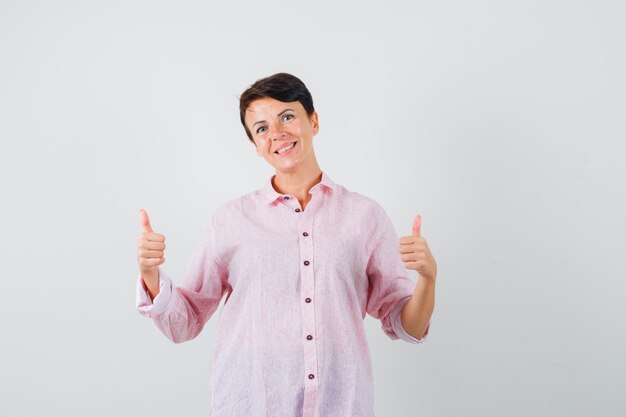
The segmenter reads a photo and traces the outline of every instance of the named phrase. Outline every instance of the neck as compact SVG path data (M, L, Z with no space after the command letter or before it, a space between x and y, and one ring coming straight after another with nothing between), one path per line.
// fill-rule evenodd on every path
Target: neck
M310 189L321 181L322 171L315 160L314 163L307 167L302 167L295 171L281 171L277 170L272 182L275 190L282 194L294 195L298 200L303 209L310 200L311 196L309 193Z

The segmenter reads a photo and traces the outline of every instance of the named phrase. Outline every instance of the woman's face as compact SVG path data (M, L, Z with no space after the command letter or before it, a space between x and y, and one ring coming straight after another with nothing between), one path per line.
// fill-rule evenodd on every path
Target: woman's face
M247 108L244 120L252 135L258 155L262 157L273 167L278 171L295 171L298 166L303 164L309 158L314 157L312 138L319 132L318 117L315 111L310 118L299 101L285 103L269 97L265 97L254 101ZM282 149L286 150L277 152Z

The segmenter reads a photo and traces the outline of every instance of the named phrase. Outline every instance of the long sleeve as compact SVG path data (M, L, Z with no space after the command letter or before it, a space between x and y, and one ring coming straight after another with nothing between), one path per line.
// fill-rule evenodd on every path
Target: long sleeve
M162 313L167 306L171 298L172 286L171 280L160 265L159 268L159 292L153 301L147 291L147 289L140 274L137 279L136 286L136 305L139 313L146 317L156 316Z
M211 381L211 417L318 416L347 417L375 417L373 372L364 319L368 313L381 322L383 331L389 338L420 343L402 328L400 312L415 290L415 285L399 256L396 231L382 207L372 199L334 183L324 172L321 181L310 189L311 198L304 211L296 196L277 192L270 177L265 187L227 202L216 209L190 263L182 286L176 286L164 270L160 268L159 294L151 301L141 281L137 282L137 307L141 313L151 318L170 339L179 342L195 337L217 308L221 308L216 328ZM227 301L218 306L225 293Z
M406 269L401 261L397 248L398 242L398 237L392 222L382 207L378 206L378 210L371 220L377 222L376 232L372 238L372 248L367 267L367 272L369 283L369 287L367 307L367 313L381 321L383 330L391 340L401 339L409 343L422 343L428 333L428 329L422 339L417 339L406 332L402 324L400 314L404 305L411 297L415 288L415 284L408 276Z
M187 266L185 277L182 286L174 286L169 276L159 266L160 280L160 292L151 302L140 276L136 286L137 296L137 308L140 314L151 318L160 330L171 340L176 343L183 342L195 338L217 309L224 294L228 289L226 269L222 267L216 259L217 254L215 230L211 219L205 229Z

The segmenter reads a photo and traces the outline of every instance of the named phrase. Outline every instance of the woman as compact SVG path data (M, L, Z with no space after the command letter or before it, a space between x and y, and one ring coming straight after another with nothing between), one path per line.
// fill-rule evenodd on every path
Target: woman
M182 286L175 286L163 269L165 237L153 231L145 211L139 212L144 230L139 239L138 258L141 273L137 283L137 305L140 312L150 317L167 337L177 343L195 338L216 310L225 294L226 298L219 317L216 349L213 358L211 416L231 416L374 416L372 370L363 322L366 312L381 321L383 331L392 339L401 339L409 343L421 343L427 334L434 303L436 264L426 242L420 235L420 216L416 217L412 235L398 239L394 227L382 207L373 200L335 183L319 168L312 141L319 130L318 116L309 91L301 80L290 74L280 73L257 81L240 96L241 122L258 155L264 158L276 171L264 187L223 204L214 212L191 259ZM405 267L419 272L417 285L408 277Z

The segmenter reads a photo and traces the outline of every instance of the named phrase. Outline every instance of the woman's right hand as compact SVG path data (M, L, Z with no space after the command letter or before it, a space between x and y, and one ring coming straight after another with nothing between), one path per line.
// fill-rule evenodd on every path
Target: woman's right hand
M142 278L150 296L153 300L159 292L159 275L158 266L164 263L165 237L163 234L156 233L152 230L146 210L140 209L140 220L143 230L138 239L138 261Z

